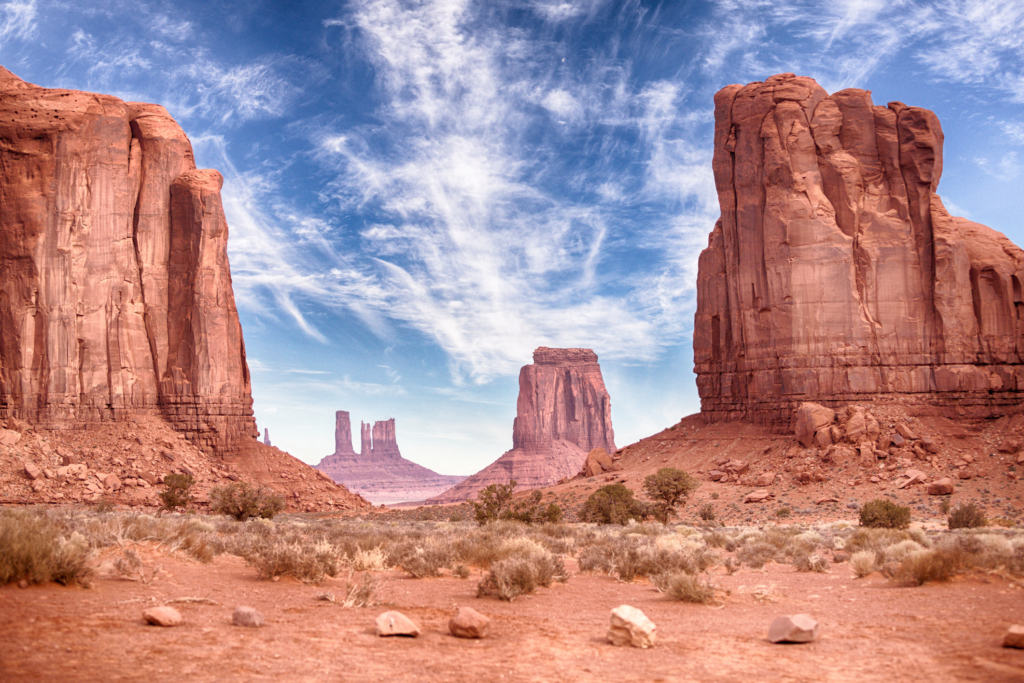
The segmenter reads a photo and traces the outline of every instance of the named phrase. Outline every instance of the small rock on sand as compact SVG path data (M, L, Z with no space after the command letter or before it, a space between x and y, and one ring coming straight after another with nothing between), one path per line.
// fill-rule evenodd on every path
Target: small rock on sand
M803 643L810 642L816 639L818 635L819 626L817 621L808 614L797 614L792 616L786 615L777 617L770 626L768 638L771 643Z
M388 611L378 616L375 621L376 631L377 635L382 637L393 636L400 636L415 637L420 635L421 631L417 624L401 613L396 611Z
M462 638L485 638L489 632L490 622L489 618L469 607L459 607L458 612L449 620L449 631L454 636Z
M240 606L235 609L231 619L234 625L246 627L261 627L265 622L263 615L254 608L245 606Z
M612 610L610 618L610 626L607 636L609 642L617 646L631 646L641 648L647 648L654 645L656 626L640 609L627 605L622 605Z
M1012 625L1009 628L1003 639L1003 647L1024 649L1024 626L1020 625Z
M181 614L176 609L166 606L161 606L148 609L143 612L143 619L150 624L159 626L170 627L180 625L183 621Z

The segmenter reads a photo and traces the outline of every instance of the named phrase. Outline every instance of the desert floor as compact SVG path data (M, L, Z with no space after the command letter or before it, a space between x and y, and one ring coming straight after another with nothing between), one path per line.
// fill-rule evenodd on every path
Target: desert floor
M1000 640L1010 624L1024 622L1024 587L1017 581L985 573L915 588L896 587L877 573L856 580L847 564L834 565L827 574L797 573L791 566L769 563L762 572L743 568L730 576L719 566L713 574L723 604L718 608L672 601L645 580L625 584L607 576L579 572L569 559L570 580L509 602L476 597L477 571L468 578L414 579L399 571L383 572L378 607L348 608L318 598L323 592L344 593L345 579L331 579L316 587L290 579L263 581L239 557L222 555L206 565L144 545L141 554L156 576L146 584L99 572L89 589L51 584L20 588L14 583L0 589L0 681L752 681L1024 681L1024 650L1002 649ZM605 640L610 610L623 603L640 608L657 624L657 646L648 650L610 646ZM822 634L815 644L771 645L765 635L775 615L807 612L819 620ZM484 640L462 640L447 634L447 620L459 605L468 605L492 618L492 634ZM374 616L387 609L401 610L424 629L419 638L378 638L373 631ZM141 616L145 607L170 603L182 612L185 624L171 629L146 625ZM258 630L232 626L231 613L239 605L255 606L267 619Z

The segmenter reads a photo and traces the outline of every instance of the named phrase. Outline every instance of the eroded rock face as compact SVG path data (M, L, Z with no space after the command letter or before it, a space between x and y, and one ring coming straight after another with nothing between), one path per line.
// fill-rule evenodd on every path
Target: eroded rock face
M223 455L234 453L238 442L256 438L243 340L233 296L226 249L228 232L220 197L222 178L216 170L196 170L189 139L162 106L125 102L106 95L35 87L0 69L0 420L22 419L46 428L60 429L142 413L160 414L206 451Z
M540 347L534 352L534 364L521 368L517 414L513 426L513 448L487 467L430 502L456 502L475 497L478 491L493 483L507 483L514 478L520 490L550 485L579 473L591 451L600 447L610 454L616 451L610 411L610 398L604 384L597 355L590 349L556 349Z
M462 481L464 476L442 475L402 457L397 444L394 418L370 424L361 423L362 444L360 453L355 453L352 443L350 417L348 411L336 411L335 453L323 458L316 468L328 475L332 480L361 495L374 504L390 504L409 501L421 501L443 492Z
M831 405L891 395L931 403L962 415L981 416L1018 409L1024 384L1024 297L1024 253L997 231L948 214L936 192L942 168L943 131L934 112L896 102L874 107L869 92L850 88L830 96L811 79L782 73L763 82L728 86L716 94L714 172L722 213L700 258L694 346L702 413L709 420L741 418L789 427L795 405L806 400Z

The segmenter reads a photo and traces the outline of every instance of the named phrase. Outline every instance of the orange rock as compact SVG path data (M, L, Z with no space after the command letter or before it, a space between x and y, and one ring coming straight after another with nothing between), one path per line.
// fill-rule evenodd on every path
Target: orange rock
M784 429L793 425L793 407L807 401L836 405L888 395L910 402L934 404L973 418L1020 410L1024 378L1024 321L1020 316L1024 253L997 231L948 214L936 192L942 168L943 131L934 113L897 102L875 107L867 90L847 89L830 96L811 79L781 73L762 82L727 86L715 96L714 172L722 213L699 260L694 346L695 368L704 418L712 421L743 418Z
M48 428L66 428L139 414L160 414L206 451L223 455L235 452L240 442L255 437L249 376L227 261L227 226L220 200L221 176L214 170L196 170L187 136L161 106L124 102L111 96L35 87L0 67L0 193L5 208L0 223L0 316L0 347L0 421L12 417Z

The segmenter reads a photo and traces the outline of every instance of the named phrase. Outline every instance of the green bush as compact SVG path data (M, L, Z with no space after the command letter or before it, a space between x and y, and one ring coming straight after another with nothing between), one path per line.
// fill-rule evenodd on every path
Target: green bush
M498 520L503 512L507 509L512 500L517 484L516 480L512 480L507 484L492 484L478 492L478 500L472 502L476 521L481 525Z
M191 487L196 483L191 474L169 474L164 477L164 483L165 489L159 494L162 509L173 513L178 507L186 508L192 501Z
M791 516L792 512L789 507L783 507L775 510L775 515L780 518L785 518Z
M499 514L499 518L505 520L517 521L526 524L530 524L542 521L543 515L541 508L542 493L538 490L534 490L529 495L524 498L514 502L506 509Z
M864 504L860 511L860 526L873 528L904 529L909 528L911 511L909 507L899 505L887 499L875 499Z
M711 522L716 519L716 515L714 507L711 503L706 503L699 508L698 513L700 519L707 522Z
M210 507L212 512L231 516L242 523L252 517L271 519L285 508L284 499L268 487L242 482L236 482L226 486L213 488L210 493Z
M631 519L639 521L647 514L647 506L634 498L634 493L620 482L601 487L589 496L582 507L579 514L581 520L587 522L624 525Z
M973 503L969 503L960 505L952 511L948 518L948 529L969 528L977 528L987 526L987 520L983 511Z
M657 473L650 475L645 478L643 486L645 494L656 503L651 512L653 516L664 524L668 522L668 517L675 513L675 507L700 485L700 482L694 479L686 472L676 468L666 467L660 469Z

